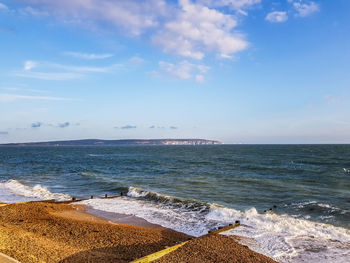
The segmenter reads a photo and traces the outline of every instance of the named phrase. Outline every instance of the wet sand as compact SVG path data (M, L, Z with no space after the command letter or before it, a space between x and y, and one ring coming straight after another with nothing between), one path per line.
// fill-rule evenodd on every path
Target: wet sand
M188 235L145 222L123 215L119 215L119 220L123 222L136 223L142 226L136 226L113 222L85 212L87 208L83 206L74 206L66 204L44 203L28 203L24 204L13 204L5 206L0 206L0 252L10 256L23 263L42 262L52 263L65 262L128 262L189 239ZM275 262L270 259L250 250L245 246L236 243L233 239L220 235L213 235L192 240L180 249L162 258L157 262Z

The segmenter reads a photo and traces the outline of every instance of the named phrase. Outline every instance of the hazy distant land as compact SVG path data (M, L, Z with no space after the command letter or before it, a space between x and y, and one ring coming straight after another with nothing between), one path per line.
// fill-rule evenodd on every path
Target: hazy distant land
M222 142L213 140L199 139L138 139L113 140L88 139L82 140L74 140L58 141L40 142L18 143L0 144L0 146L112 146L133 145L212 145L223 144Z

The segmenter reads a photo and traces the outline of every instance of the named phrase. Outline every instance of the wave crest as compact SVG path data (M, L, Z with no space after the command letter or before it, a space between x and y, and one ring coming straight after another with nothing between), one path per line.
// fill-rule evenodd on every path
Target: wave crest
M194 200L184 200L170 196L160 194L156 192L149 191L142 188L136 187L129 187L129 190L127 194L130 197L137 198L141 198L145 200L151 201L176 208L186 209L192 211L204 212L208 212L213 205L216 206L220 206L216 204L205 203L207 202L201 202Z
M0 187L4 190L12 194L14 200L16 200L16 196L23 197L36 200L43 200L54 199L58 201L62 201L72 199L69 195L61 193L53 193L46 187L39 184L36 185L32 187L28 186L25 185L16 180L12 179L4 182L0 182ZM19 198L21 201L23 200Z

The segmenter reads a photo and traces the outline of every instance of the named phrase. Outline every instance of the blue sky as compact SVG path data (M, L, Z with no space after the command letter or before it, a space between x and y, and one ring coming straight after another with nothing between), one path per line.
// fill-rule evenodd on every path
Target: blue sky
M110 139L143 138L200 138L215 139L229 143L350 143L350 2L346 0L327 1L291 0L185 0L175 1L153 0L146 1L128 0L0 0L0 143L93 138Z

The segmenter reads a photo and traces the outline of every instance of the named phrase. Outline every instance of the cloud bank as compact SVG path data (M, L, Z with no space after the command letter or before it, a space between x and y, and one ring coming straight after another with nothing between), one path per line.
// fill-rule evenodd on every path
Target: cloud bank
M79 123L71 124L70 122L66 122L55 124L57 125L53 124L40 122L35 122L31 124L31 127L34 128L39 128L44 126L49 127L61 128L65 128L74 125L72 126L77 126L81 125Z
M153 125L148 128L150 129L159 129L163 130L167 128L164 126L157 126ZM169 129L174 130L178 129L178 127L176 126L170 126Z
M42 126L44 124L40 122L34 122L36 123L32 123L31 126L33 128L38 128Z
M180 0L176 2L157 0L140 1L136 0L121 0L117 1L103 0L90 0L86 1L76 0L49 1L45 0L20 0L25 4L30 6L32 12L42 13L46 12L65 23L73 23L87 27L98 27L102 25L106 28L123 32L132 36L144 35L155 45L159 47L164 51L180 56L199 60L203 58L209 53L214 53L224 58L232 57L235 53L245 50L249 44L245 39L244 35L237 31L238 22L237 15L242 14L247 15L246 10L261 2L261 0L206 0L200 1ZM100 59L108 57L112 54L88 54L76 52L66 52L69 55L85 59ZM221 7L229 7L226 11Z
M116 127L113 128L117 129L124 129L122 130L129 129L136 129L137 127L138 126L130 125L124 125L126 126Z
M246 49L248 45L243 36L232 30L237 26L237 22L231 15L227 15L217 10L213 9L197 4L193 4L188 0L180 0L179 3L181 8L176 17L171 21L167 22L164 26L153 38L153 42L167 52L173 52L179 55L196 59L202 59L205 55L205 51L212 51L217 53L222 57L226 58L239 51Z
M57 126L60 128L65 128L71 125L70 124L69 122L65 122L63 123L59 123Z

